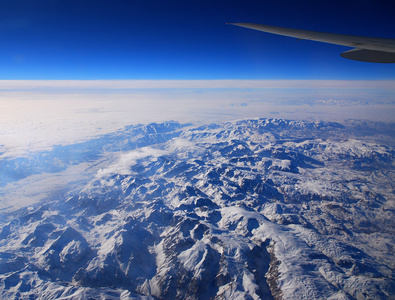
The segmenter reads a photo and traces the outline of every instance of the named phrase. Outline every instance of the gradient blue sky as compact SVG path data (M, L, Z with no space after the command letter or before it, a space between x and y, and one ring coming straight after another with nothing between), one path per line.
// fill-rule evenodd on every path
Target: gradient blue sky
M350 48L308 41L300 41L228 25L227 22L250 22L347 34L395 38L394 0L333 0L329 1L259 0L197 0L91 0L0 0L0 79L303 79L395 79L395 64L375 64L351 61L340 57L340 53Z

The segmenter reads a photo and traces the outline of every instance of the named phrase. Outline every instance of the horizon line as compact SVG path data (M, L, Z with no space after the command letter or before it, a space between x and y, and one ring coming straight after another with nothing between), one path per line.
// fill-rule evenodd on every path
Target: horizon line
M330 79L255 79L251 80L247 79L211 79L197 80L157 79L153 80L141 79L105 79L93 80L89 79L71 80L56 79L44 80L40 79L26 80L27 79L13 80L0 80L0 90L4 91L11 90L27 90L66 89L102 89L106 90L133 89L228 89L240 89L244 88L255 89L268 89L272 88L293 89L372 89L382 88L395 90L395 79L391 80L354 80L344 79L340 80Z

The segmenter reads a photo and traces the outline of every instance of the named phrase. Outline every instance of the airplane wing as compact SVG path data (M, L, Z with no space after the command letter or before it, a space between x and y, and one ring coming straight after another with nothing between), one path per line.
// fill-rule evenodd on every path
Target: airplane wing
M281 27L249 23L229 23L229 24L261 31L285 36L297 38L301 40L310 40L334 44L352 47L354 47L354 49L341 53L341 56L348 59L360 61L380 63L395 63L395 39L358 36L328 33Z

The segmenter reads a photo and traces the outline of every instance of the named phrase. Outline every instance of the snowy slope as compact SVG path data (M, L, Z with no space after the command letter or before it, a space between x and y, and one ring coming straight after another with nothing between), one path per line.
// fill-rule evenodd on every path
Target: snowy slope
M17 186L36 176L52 176L81 165L87 170L78 182L64 179L65 185L61 192L49 193L45 200L16 211L8 210L1 215L0 250L0 298L85 299L187 299L394 299L395 289L394 238L395 234L394 161L394 148L370 137L365 138L337 123L292 121L277 119L255 119L197 127L185 127L175 122L133 126L121 131L78 144L60 147L24 158L1 161L1 178L4 189Z

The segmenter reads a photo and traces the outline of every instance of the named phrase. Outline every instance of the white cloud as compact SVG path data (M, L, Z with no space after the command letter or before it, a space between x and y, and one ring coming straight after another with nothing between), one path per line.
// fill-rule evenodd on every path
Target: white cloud
M167 154L167 152L162 150L156 149L149 147L144 147L136 150L130 151L121 155L116 162L112 164L106 168L100 169L97 173L96 178L102 178L110 176L114 174L129 175L133 174L131 167L136 164L138 160L148 157L158 157Z

